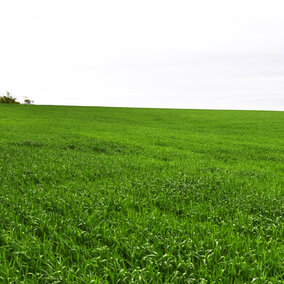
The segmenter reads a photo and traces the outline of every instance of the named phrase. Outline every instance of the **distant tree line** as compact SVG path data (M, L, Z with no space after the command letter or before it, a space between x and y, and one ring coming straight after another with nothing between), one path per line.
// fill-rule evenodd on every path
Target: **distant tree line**
M20 104L20 102L18 102L16 98L11 96L9 92L7 90L6 95L2 96L0 96L0 104ZM28 98L26 97L25 96L24 103L25 104L33 104L34 102Z

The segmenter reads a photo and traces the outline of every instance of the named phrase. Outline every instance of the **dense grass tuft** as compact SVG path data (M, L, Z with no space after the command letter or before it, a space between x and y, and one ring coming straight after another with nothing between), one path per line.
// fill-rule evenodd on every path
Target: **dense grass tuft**
M0 105L0 282L7 283L234 283L284 283L284 112L181 110L107 108L44 106Z

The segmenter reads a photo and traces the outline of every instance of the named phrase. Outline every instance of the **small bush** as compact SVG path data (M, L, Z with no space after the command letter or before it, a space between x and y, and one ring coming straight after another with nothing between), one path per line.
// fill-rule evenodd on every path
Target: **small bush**
M21 104L15 99L17 98L12 97L8 91L6 94L6 96L0 96L0 103L5 104Z
M33 103L35 102L28 97L27 96L23 97L24 99L24 104L28 105L35 104Z
M27 98L24 100L24 104L26 104L30 105L34 103L35 102Z

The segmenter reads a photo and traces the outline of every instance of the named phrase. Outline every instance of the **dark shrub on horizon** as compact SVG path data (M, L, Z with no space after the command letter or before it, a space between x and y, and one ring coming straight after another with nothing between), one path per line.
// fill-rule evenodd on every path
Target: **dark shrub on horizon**
M6 96L0 96L0 103L3 104L21 104L15 99L17 98L12 97L8 91L6 94Z

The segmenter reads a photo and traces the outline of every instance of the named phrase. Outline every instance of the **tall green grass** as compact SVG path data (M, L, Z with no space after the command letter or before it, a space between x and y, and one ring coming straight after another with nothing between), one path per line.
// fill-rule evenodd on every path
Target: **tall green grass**
M139 109L8 105L0 105L0 283L251 283L284 283L284 112Z

